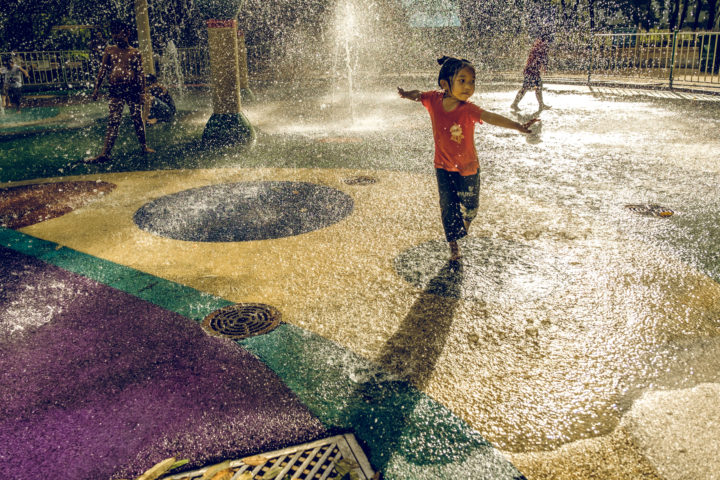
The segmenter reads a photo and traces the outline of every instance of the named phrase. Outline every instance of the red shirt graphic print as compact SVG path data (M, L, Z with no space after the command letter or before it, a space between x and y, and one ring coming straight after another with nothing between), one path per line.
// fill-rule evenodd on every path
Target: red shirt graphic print
M432 124L435 147L434 167L446 170L457 172L464 176L472 175L478 172L478 158L474 141L474 134L475 124L482 123L481 117L482 109L469 102L462 102L450 112L446 112L442 104L443 91L429 91L421 94L421 101L430 114Z

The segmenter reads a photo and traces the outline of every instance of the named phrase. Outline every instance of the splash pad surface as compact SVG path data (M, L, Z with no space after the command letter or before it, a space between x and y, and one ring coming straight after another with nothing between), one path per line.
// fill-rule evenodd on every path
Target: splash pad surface
M385 425L383 433L411 452L416 437L400 435L397 430L423 421L422 411L441 405L507 453L523 473L540 478L561 478L547 463L584 477L580 459L589 452L617 478L652 478L662 460L647 454L659 440L650 428L639 428L636 400L659 386L681 396L701 382L717 383L718 326L720 266L710 252L718 251L718 165L707 154L718 149L717 138L710 133L717 125L717 104L654 97L622 98L565 87L547 95L554 110L541 112L541 129L528 138L484 124L475 135L482 162L481 213L464 245L468 265L455 272L442 259L442 235L431 167L432 144L425 111L408 101L384 110L382 104L396 101L391 92L367 95L366 115L344 124L340 113L305 106L303 119L274 115L271 101L248 107L248 115L262 133L254 151L216 154L193 159L206 169L157 170L155 160L136 173L138 164L122 159L104 171L71 171L81 179L101 179L119 186L111 195L81 211L25 228L23 232L235 302L260 302L279 307L288 326L247 343L328 424L344 424L348 411L333 404L346 404L359 395L379 405L390 391L419 417L416 423L403 418ZM349 195L355 204L352 214L342 221L302 235L271 240L211 245L160 238L137 229L131 218L146 202L182 191L235 181L298 181L327 186ZM325 350L339 377L319 369L317 375L298 376L298 368L287 368L287 358L305 358ZM476 103L505 115L513 90L480 91ZM670 218L644 217L628 210L626 204L657 204L674 210ZM392 450L376 445L375 460L402 471L410 462L407 454L394 464ZM334 341L341 349L313 348L303 331ZM444 465L480 462L466 451L453 453ZM376 177L376 183L348 185L344 179L365 175ZM363 142L320 142L327 137L362 136ZM336 398L337 382L355 395ZM402 389L413 384L426 398ZM688 122L686 113L692 110L699 120ZM534 106L528 96L520 106ZM529 107L518 119L533 114Z

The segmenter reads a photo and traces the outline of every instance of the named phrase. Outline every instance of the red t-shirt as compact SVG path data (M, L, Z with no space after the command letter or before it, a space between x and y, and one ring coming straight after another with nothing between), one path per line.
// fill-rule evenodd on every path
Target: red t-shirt
M435 147L434 167L446 170L457 172L464 176L472 175L478 172L478 158L474 141L474 131L476 123L483 123L481 119L482 109L469 102L462 102L453 111L445 112L442 103L443 91L429 91L421 94L421 101L428 111L431 117Z

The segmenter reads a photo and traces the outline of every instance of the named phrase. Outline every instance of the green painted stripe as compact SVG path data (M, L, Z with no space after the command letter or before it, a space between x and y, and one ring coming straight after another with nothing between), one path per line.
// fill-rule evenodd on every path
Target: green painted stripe
M11 229L0 228L0 245L37 258L56 266L128 293L166 309L200 322L205 316L219 308L232 304L226 300L152 275L62 246L52 242L36 238Z
M367 360L326 339L289 324L284 324L268 334L252 337L238 342L265 362L317 417L331 430L352 431L366 445L371 462L384 473L384 478L416 480L444 478L497 479L523 479L522 474L476 431L446 408L404 381L390 377Z
M382 471L385 479L406 480L469 478L476 480L513 480L524 479L523 475L473 429L446 408L404 381L389 377L370 362L333 342L293 325L283 324L272 332L236 342L264 361L330 431L352 431L368 450L371 463ZM9 229L0 228L0 245L37 258L51 264L110 286L197 321L219 308L233 303L188 287Z

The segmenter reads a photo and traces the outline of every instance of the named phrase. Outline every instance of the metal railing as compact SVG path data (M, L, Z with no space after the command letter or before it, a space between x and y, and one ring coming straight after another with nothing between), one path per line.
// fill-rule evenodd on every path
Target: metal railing
M204 48L178 48L178 59L180 64L181 70L185 84L189 85L196 84L205 84L209 82L210 74L210 62L208 49Z
M9 52L0 54L4 58L12 56L16 62L27 70L29 78L24 82L28 85L62 86L71 88L92 85L96 71L91 61L89 52L84 50L72 50L68 51L33 51Z
M573 48L564 48L561 54L551 55L551 71L548 76L580 75L584 65L588 83L593 82L613 81L619 83L635 83L642 82L666 84L670 86L720 87L720 32L669 32L655 33L596 34L585 40L571 42ZM66 88L90 87L94 82L98 66L98 59L92 59L88 51L82 50L67 51L41 51L0 53L3 58L12 55L18 63L27 69L30 77L25 84ZM185 85L208 84L210 75L208 48L178 48L178 60ZM269 52L267 47L248 46L248 60L251 76L264 73L278 66L267 59L277 59L280 52Z
M667 82L670 87L683 84L720 86L720 48L718 44L720 32L669 32L667 33L645 33L599 34L592 37L588 67L588 81L611 79L632 79Z

